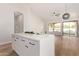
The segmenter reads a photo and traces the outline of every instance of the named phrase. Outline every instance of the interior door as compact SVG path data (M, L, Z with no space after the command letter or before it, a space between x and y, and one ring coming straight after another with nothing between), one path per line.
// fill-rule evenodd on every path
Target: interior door
M19 33L23 32L23 14L19 12L15 12L14 15L14 33Z

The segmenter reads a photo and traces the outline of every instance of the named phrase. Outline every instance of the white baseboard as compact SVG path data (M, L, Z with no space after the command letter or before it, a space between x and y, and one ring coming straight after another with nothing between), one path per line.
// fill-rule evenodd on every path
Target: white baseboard
M0 43L0 45L4 45L12 42L13 41L10 41L6 42Z

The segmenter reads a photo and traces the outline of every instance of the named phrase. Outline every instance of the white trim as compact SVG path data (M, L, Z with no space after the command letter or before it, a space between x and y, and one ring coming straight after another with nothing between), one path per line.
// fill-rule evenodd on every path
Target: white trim
M12 42L13 41L10 41L6 42L0 43L0 45L4 45Z

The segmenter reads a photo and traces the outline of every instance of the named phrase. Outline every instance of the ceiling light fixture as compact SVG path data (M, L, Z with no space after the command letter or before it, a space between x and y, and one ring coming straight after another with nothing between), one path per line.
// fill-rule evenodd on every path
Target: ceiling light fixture
M51 15L51 16L55 17L59 17L60 15L60 13L56 10L54 8L54 11L49 10L49 11Z
M70 15L67 11L67 4L65 4L65 12L62 16L63 19L66 20L70 18Z
M60 15L61 14L56 11L55 10L52 14L52 16L54 16L59 17Z

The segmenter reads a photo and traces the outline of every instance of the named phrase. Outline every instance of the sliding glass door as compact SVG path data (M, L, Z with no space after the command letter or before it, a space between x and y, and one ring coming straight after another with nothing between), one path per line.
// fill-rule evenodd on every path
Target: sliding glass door
M75 21L70 22L69 20L69 22L57 23L50 23L49 26L49 32L54 32L56 34L57 33L61 33L62 35L73 36L77 36L77 22Z
M73 36L77 36L77 22L64 22L63 25L63 35Z
M63 35L69 35L69 31L70 27L69 24L70 26L69 22L64 22L63 25Z

